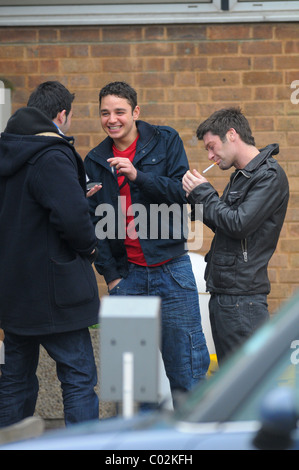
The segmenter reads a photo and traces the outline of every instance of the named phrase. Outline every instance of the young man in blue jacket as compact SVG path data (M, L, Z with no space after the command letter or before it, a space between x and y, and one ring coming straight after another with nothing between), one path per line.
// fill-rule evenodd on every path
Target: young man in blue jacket
M94 390L97 380L97 376L92 346L88 327L98 321L99 298L96 279L91 265L97 243L86 197L86 176L82 160L64 133L68 132L71 121L73 96L60 82L44 82L33 92L26 107L18 109L9 120L0 140L0 326L5 332L5 363L1 365L0 390L0 427L11 425L33 415L38 392L38 381L36 375L40 343L57 363L57 373L62 386L65 418L65 424L99 418L98 398Z
M184 206L187 202L182 186L182 177L189 167L183 144L177 132L170 127L154 125L138 120L140 112L136 91L125 82L112 82L102 89L99 96L101 125L107 135L106 139L91 151L84 160L87 176L93 181L102 183L102 189L90 199L91 211L100 245L100 250L94 266L104 276L110 295L152 295L161 297L162 306L161 313L162 335L161 353L172 392L189 390L201 379L205 377L209 364L209 356L204 335L202 329L197 288L186 246L186 235L183 224ZM158 217L158 206L167 213L167 217ZM173 214L168 208L174 209Z
M286 213L289 196L288 180L284 171L273 156L279 153L278 144L271 144L260 150L256 146L247 120L239 108L227 108L215 112L197 128L197 138L203 141L210 161L214 162L223 170L235 168L221 198L205 177L196 170L188 171L183 179L183 187L188 196L188 200L193 204L203 204L204 223L210 227L215 233L211 248L206 257L207 265L205 277L207 289L211 294L209 309L212 330L218 361L221 362L258 328L269 316L267 302L267 296L270 290L267 268L270 258L275 250Z

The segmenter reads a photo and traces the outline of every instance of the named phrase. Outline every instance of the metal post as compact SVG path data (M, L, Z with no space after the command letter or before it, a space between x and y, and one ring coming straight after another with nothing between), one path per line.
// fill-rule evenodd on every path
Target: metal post
M131 352L127 352L123 354L123 418L131 418L134 413L134 356Z

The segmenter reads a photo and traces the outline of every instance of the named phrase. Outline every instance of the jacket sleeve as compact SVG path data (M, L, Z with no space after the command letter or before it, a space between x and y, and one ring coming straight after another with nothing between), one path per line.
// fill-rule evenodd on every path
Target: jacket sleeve
M182 204L187 202L185 193L182 187L182 179L189 167L188 161L182 140L177 132L173 132L166 143L165 155L167 175L158 175L153 172L144 172L137 169L137 177L134 183L141 189L144 194L151 202L160 204L165 203L169 204L176 203Z
M220 199L217 192L210 183L204 183L196 187L190 194L188 198L189 202L194 203L201 203L205 206L203 210L204 216L204 222L209 226L222 231L227 235L236 239L241 239L245 238L255 231L277 208L282 203L282 188L277 173L273 170L263 172L258 180L252 185L241 203L236 207L232 207Z
M76 162L64 152L54 151L50 151L39 160L31 182L30 189L38 203L48 210L49 216L49 221L59 234L60 237L65 240L74 251L84 256L89 256L97 244L93 225L89 213L89 206L83 190L79 183Z
M103 276L107 284L114 280L122 277L122 273L119 272L117 261L112 254L110 243L112 242L107 237L97 238L97 246L98 250L97 257L94 263L94 265L98 273ZM102 188L99 192L88 198L90 216L97 236L97 223L101 221L101 216L96 215L98 206L103 203L101 191L103 191ZM95 169L91 159L87 156L84 160L84 164L88 178L92 181L97 181L99 178L98 169ZM100 177L101 181L106 179Z
M97 258L94 263L95 268L100 275L103 275L107 284L114 280L122 277L119 271L116 259L113 257L110 245L110 241L107 236L103 238L98 237L97 244L98 251ZM97 213L97 208L98 204L97 197L97 193L95 195L89 198L90 215L94 225L96 236L97 234L97 223L99 223L101 218Z

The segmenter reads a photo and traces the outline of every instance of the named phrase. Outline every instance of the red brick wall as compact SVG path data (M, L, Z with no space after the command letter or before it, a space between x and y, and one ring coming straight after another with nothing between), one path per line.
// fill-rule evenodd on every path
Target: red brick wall
M216 109L229 105L240 105L251 124L259 147L278 141L281 151L279 159L289 178L291 195L287 217L276 252L271 262L269 271L272 284L270 307L272 312L299 287L299 162L298 154L299 138L299 105L291 104L291 82L299 79L299 23L255 23L251 24L180 25L24 28L0 28L0 76L11 81L14 86L13 99L13 110L25 104L29 95L36 85L45 80L58 79L76 94L72 132L76 136L77 148L82 157L105 136L101 132L98 114L98 90L110 80L126 80L138 91L141 108L141 118L153 123L167 124L176 128L183 138L191 166L201 170L207 166L207 155L194 135L199 122ZM207 176L221 193L229 177L229 172L222 172L215 167ZM206 254L213 234L205 227L203 246L199 253Z

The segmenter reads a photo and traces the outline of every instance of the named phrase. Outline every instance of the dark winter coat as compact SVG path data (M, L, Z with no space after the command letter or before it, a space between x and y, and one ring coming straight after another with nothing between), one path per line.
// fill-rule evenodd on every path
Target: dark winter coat
M82 160L69 140L60 135L57 128L45 115L35 108L20 108L10 119L0 140L0 326L6 331L23 335L33 335L54 333L75 330L97 323L99 302L97 284L89 256L97 244L93 225L90 220L88 203L85 194L86 188L85 173Z

